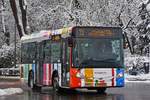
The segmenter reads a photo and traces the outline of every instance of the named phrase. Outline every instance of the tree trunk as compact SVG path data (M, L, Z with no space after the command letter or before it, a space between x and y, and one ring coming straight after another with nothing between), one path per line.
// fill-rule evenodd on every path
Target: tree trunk
M27 29L27 19L26 15L27 5L25 0L19 0L19 3L22 15L22 19L23 27L25 34L27 34L26 27Z
M133 52L133 48L130 43L129 39L126 32L124 32L124 35L127 41L129 48L131 54L135 53Z
M9 0L10 4L13 14L13 16L14 16L17 27L19 34L20 38L25 34L23 28L20 18L18 15L18 9L17 11L16 1L14 0Z
M5 24L4 13L4 0L2 0L1 12L2 18L2 25L3 31L5 34L6 30Z

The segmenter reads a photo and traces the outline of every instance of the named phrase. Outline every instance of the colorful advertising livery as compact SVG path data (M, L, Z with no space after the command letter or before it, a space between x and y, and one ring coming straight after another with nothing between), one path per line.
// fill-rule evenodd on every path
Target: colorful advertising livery
M58 91L63 88L67 88L74 89L80 88L95 89L99 92L105 92L106 88L115 87L124 87L124 67L123 44L123 37L121 28L117 27L105 27L83 26L75 26L77 27L72 27L49 31L41 31L38 33L34 33L30 35L22 37L21 42L21 62L20 66L21 74L21 79L25 82L27 82L29 86L33 89L41 88L43 86L53 86L54 91Z

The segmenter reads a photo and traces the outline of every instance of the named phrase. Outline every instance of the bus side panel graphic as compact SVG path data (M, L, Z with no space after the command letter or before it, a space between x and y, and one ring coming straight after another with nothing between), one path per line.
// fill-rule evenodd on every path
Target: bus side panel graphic
M123 76L124 71L123 69L113 68L110 69L106 68L87 68L79 70L71 69L71 82L70 86L73 88L78 87L113 87L118 86L120 87L124 86L124 74Z
M51 85L52 83L51 79L52 77L51 71L52 72L51 64L43 64L43 72L44 70L43 75L43 85Z

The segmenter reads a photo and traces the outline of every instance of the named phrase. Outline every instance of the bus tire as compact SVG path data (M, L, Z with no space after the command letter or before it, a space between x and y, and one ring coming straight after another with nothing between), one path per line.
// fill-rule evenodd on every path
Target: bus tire
M28 77L28 86L34 91L41 91L41 87L38 86L34 84L34 80L33 73L34 72L30 71Z
M106 89L104 86L103 88L101 88L97 89L97 92L101 94L105 93Z
M33 72L31 71L29 71L28 78L28 86L31 88L33 88Z

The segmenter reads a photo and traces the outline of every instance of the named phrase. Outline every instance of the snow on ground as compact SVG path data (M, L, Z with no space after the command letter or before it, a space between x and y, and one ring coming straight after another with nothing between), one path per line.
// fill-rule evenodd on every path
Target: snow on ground
M150 73L148 74L142 74L134 76L135 75L125 75L126 81L127 82L134 82L132 81L137 82L139 82L137 81L142 82L150 82Z
M15 94L23 93L23 90L20 88L9 88L5 89L0 89L0 96L3 96Z
M125 78L126 82L150 82L150 65L149 68L149 74L143 74L143 71L145 71L145 69L141 69L139 68L144 68L145 63L149 63L150 61L150 57L148 56L141 56L136 54L132 55L131 54L129 51L129 49L125 49L124 52L125 57L124 61L125 65L125 73L126 71L125 76ZM126 74L133 68L134 70L134 66L137 73L137 75L132 75ZM146 1L148 0L144 0Z

